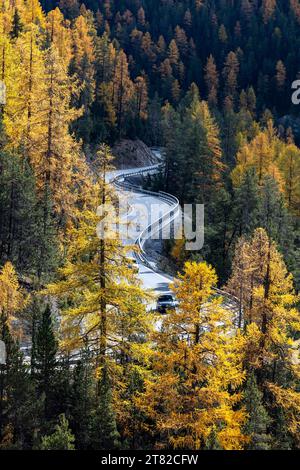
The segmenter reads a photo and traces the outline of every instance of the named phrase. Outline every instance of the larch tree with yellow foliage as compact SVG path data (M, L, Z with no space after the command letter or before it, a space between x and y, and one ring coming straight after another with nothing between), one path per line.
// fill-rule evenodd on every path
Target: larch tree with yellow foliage
M254 169L257 175L259 186L263 185L266 177L272 177L277 183L279 188L285 197L288 209L294 213L298 214L298 210L300 198L300 154L299 150L295 144L291 142L286 143L278 138L275 132L271 121L269 121L267 128L259 132L257 136L250 142L246 142L242 144L237 155L237 164L231 174L233 182L236 187L240 187L248 171Z
M244 409L240 406L241 398L240 389L245 377L242 365L242 350L244 342L240 334L232 335L232 314L222 306L222 299L214 296L214 287L217 282L217 276L214 269L205 263L187 262L181 275L172 288L179 302L178 310L171 310L162 320L161 331L155 334L153 340L156 346L152 361L153 378L146 380L145 391L138 399L139 406L153 424L152 430L161 445L196 450L205 448L242 449L247 439L243 434L242 429L246 417Z
M75 100L75 104L78 109L82 108L83 115L76 122L73 127L77 130L77 135L83 138L86 143L90 141L90 133L92 128L91 115L91 109L95 96L95 73L93 64L95 59L94 44L95 43L96 31L88 23L87 19L83 16L79 16L75 21L72 30L72 59L70 65L70 73L77 79L78 83L77 85L80 90Z
M238 327L241 328L247 320L245 317L245 313L252 300L250 292L253 285L253 273L254 271L251 265L251 261L249 251L249 244L242 236L237 242L235 250L235 255L232 264L232 274L225 288L225 290L236 297L239 303L239 310Z
M291 143L287 145L284 145L282 150L279 155L278 160L278 167L279 167L285 183L284 187L288 208L299 216L300 212L300 150L295 144Z
M282 178L276 163L276 160L279 154L280 142L275 133L272 121L269 121L266 129L259 132L257 136L249 143L247 142L241 145L241 147L237 155L237 164L232 173L232 179L235 186L240 186L243 180L245 174L249 169L254 168L257 174L259 184L261 185L265 176L272 176L277 181L279 185L282 185Z
M295 294L293 286L293 278L288 272L281 255L278 251L275 244L267 235L263 229L257 229L250 240L241 240L236 247L235 260L233 264L233 272L228 284L229 290L240 297L241 278L243 282L243 289L241 302L246 329L245 364L248 371L254 371L257 378L258 385L264 396L264 404L276 424L279 414L283 415L282 425L293 438L298 442L300 419L300 397L298 389L300 374L299 347L297 339L300 329L300 315L296 305L299 299Z
M115 226L118 222L118 217L111 213L109 227L104 220L108 205L114 205L115 201L110 185L105 180L110 167L111 154L107 146L101 146L94 166L99 177L98 196L102 209L87 210L82 211L78 218L78 225L70 230L69 236L70 242L66 256L66 263L60 271L60 279L55 283L48 286L46 293L63 300L61 330L61 349L73 354L86 344L91 347L98 376L101 377L102 371L109 369L118 413L124 417L126 409L118 398L126 389L126 383L133 370L142 370L149 354L149 346L146 340L151 324L151 318L146 314L144 302L147 297L134 274L127 258L128 248L124 248L121 239L116 236Z
M136 118L137 116L139 120L140 119L146 120L147 116L148 94L147 88L147 84L145 78L141 76L138 76L135 81L134 85L135 89L135 107L134 112Z
M59 8L54 9L56 10L51 10L48 14L46 20L46 28L47 42L53 44L57 50L64 63L69 64L72 56L72 43L71 30L70 26L69 21L65 19Z
M9 261L2 268L0 272L0 310L1 328L0 335L2 335L4 327L8 327L13 334L13 330L20 330L20 323L18 326L16 323L18 313L22 312L25 308L28 302L29 298L21 288L18 281L17 274L13 266Z
M19 72L16 81L13 75L8 81L8 99L5 108L4 121L8 135L12 141L11 145L15 148L20 147L24 156L28 157L34 167L43 138L42 111L46 94L44 78L45 72L44 53L41 49L41 39L38 29L35 24L30 27L20 34L14 45L14 51L16 55L16 70Z
M126 55L122 49L117 55L115 65L113 83L113 90L112 101L116 110L117 125L119 136L123 135L125 123L125 117L132 99L134 92L134 86L130 78L128 67L128 63Z
M190 163L194 166L193 184L198 191L201 202L206 201L211 197L212 192L216 187L220 188L222 184L222 173L224 169L224 165L222 162L222 154L218 127L213 117L210 112L207 102L195 100L190 107L190 117L193 130L191 146L191 150L194 150L194 161Z
M20 3L20 16L23 26L17 37L12 38L9 34L12 26L8 27L4 17L11 14L10 10L0 15L0 24L8 30L0 36L0 47L2 44L1 69L7 92L7 99L3 109L3 119L8 140L6 145L9 150L20 151L25 159L29 161L35 175L39 197L44 200L45 221L54 214L57 226L65 232L66 227L75 221L77 209L93 204L92 176L81 150L81 145L70 132L70 126L83 112L73 107L73 100L78 90L78 82L68 74L71 57L71 32L58 9L50 13L46 19L38 2L31 0L29 9Z
M95 105L100 118L96 128L97 134L100 138L106 138L106 127L113 129L116 123L116 110L113 102L114 90L114 86L113 82L117 51L109 39L108 33L104 33L102 37L97 37L95 40Z
M75 90L75 86L67 72L67 66L53 44L47 50L45 56L45 84L46 92L43 109L42 123L43 127L43 142L40 148L35 165L41 192L46 198L49 193L53 202L53 208L58 225L64 232L68 226L76 221L78 211L85 207L91 207L95 200L95 194L92 189L93 179L81 149L81 145L69 131L69 127L74 120L79 117L81 111L73 108L71 102L72 94Z

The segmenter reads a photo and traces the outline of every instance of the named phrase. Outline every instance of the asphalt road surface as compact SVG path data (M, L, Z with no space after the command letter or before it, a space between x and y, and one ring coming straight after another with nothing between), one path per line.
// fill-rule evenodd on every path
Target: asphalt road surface
M133 190L116 189L120 198L124 204L127 202L129 209L128 222L129 220L128 239L123 241L126 244L133 244L141 231L149 225L149 220L154 221L170 210L170 204L163 200L158 196L150 195L137 192ZM166 274L155 271L155 265L153 269L145 265L139 259L137 260L139 271L138 275L145 289L151 290L156 296L170 291L169 286L173 279ZM117 176L124 175L134 172L138 173L144 170L144 168L134 168L136 169L118 170L109 173L108 180L111 181ZM142 207L149 217L143 217ZM153 171L154 166L149 168L149 171ZM149 218L151 213L151 220ZM145 170L145 174L148 172Z

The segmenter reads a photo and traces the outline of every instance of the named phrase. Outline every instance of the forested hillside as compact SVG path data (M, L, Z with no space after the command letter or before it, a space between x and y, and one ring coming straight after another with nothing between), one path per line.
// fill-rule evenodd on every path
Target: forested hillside
M6 364L0 364L0 449L83 450L140 449L243 450L300 449L300 363L299 358L300 314L299 310L300 268L300 129L298 107L291 102L291 83L299 77L300 25L300 3L296 0L87 0L81 3L76 0L0 0L0 81L6 87L0 103L0 339L6 345ZM202 250L186 251L185 240L167 240L163 246L164 254L178 273L171 288L180 305L161 317L146 308L153 300L153 292L146 290L128 260L129 248L118 238L100 239L96 230L101 218L97 209L100 203L116 205L116 190L108 180L108 173L114 169L113 146L124 139L140 139L149 146L162 146L165 159L159 172L143 179L144 186L155 191L162 190L178 197L181 204L205 204L205 241ZM216 294L216 287L222 287L225 297ZM238 312L226 298L235 299Z
M128 58L130 72L134 78L142 75L147 81L151 98L157 93L163 100L167 99L173 104L177 104L192 82L197 83L203 98L207 98L212 105L230 109L246 103L262 114L267 107L278 117L291 109L290 88L292 81L297 78L299 53L300 7L296 0L287 1L281 0L186 0L182 1L166 0L152 0L92 1L62 0L58 4L65 16L72 20L87 8L94 12L98 34L106 33L123 48ZM58 5L52 1L41 2L47 11Z

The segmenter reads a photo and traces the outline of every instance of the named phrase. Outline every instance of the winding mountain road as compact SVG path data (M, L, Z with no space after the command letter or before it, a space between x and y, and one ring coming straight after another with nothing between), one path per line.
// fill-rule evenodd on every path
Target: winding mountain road
M129 181L129 178L140 175L152 174L158 171L162 163L158 164L139 168L122 170L117 170L109 174L108 179L116 188L120 199L128 204L130 216L128 220L131 227L128 231L129 238L124 243L131 244L135 244L137 247L136 257L139 271L138 275L145 289L149 289L157 295L168 292L170 292L170 285L175 279L165 273L160 272L154 262L150 260L145 247L146 241L152 237L159 230L163 229L175 221L181 212L179 201L172 195L161 192L157 193L145 190ZM216 294L223 296L223 305L233 313L234 323L237 323L240 308L238 298L219 289L215 289ZM141 217L140 206L146 207L146 212L151 213L151 222L146 218ZM138 235L136 225L140 226Z
M169 292L169 284L173 281L172 277L164 273L159 272L154 263L148 258L144 246L147 240L161 228L171 223L180 214L178 200L170 195L162 193L155 193L144 190L140 187L127 181L129 177L145 174L150 174L158 171L160 164L127 170L117 170L110 173L108 179L116 188L118 192L120 200L124 203L126 202L130 208L128 218L129 225L128 238L124 243L129 244L134 244L138 247L135 255L139 270L138 275L144 288L152 291L158 294ZM150 225L147 217L143 217L141 213L141 205L151 218Z

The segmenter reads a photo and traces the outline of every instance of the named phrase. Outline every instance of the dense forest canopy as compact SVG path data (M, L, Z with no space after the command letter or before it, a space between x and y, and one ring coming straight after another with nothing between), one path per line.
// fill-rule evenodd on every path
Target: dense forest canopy
M239 93L253 87L257 102L257 108L260 113L267 108L279 116L288 112L291 108L290 91L291 83L297 78L299 57L300 6L296 0L189 0L183 1L165 0L79 1L62 0L57 3L47 1L41 2L47 11L58 5L66 17L72 19L78 15L82 4L95 13L98 33L107 32L126 52L133 77L143 74L147 77L151 98L156 91L164 99L175 101L187 90L192 82L198 84L202 97L207 97L212 86L216 86L216 103L223 104L225 98L233 92ZM212 60L216 66L215 74L212 70ZM228 83L228 72L230 75L231 84ZM205 70L210 74L207 80Z
M299 77L300 5L299 0L103 0L59 0L0 0L0 79L6 90L0 105L0 340L6 344L7 362L0 365L0 449L84 450L139 449L192 449L259 450L300 448L300 370L299 349L300 327L299 299L300 279L300 127L297 106L291 103L291 83ZM161 245L166 270L173 271L172 293L178 300L178 306L160 317L148 308L154 296L142 283L128 256L131 246L125 246L119 238L99 239L96 229L102 218L97 209L100 203L116 206L116 189L108 180L108 172L113 171L115 144L122 145L125 139L133 145L138 138L150 146L162 146L163 161L159 171L140 180L144 188L171 193L183 204L205 204L205 242L202 250L185 251L185 240L169 240Z

